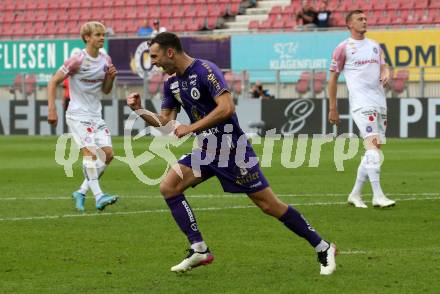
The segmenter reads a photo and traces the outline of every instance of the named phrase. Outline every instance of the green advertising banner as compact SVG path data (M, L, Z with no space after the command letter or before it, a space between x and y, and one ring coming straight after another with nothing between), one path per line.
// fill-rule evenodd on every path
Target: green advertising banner
M74 49L82 49L85 45L81 39L53 39L51 40L26 40L0 41L0 86L13 85L15 78L18 74L34 74L39 85L45 85L53 74L71 54ZM103 47L107 49L107 40Z

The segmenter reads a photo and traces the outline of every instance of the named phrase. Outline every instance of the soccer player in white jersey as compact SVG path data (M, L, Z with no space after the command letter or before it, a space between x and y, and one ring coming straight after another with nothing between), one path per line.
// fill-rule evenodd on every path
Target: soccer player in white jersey
M103 210L106 206L116 202L119 197L106 194L100 189L99 179L106 167L113 160L113 153L110 132L101 114L102 106L100 101L103 93L107 94L111 92L117 72L109 56L100 50L104 46L105 26L98 22L88 22L83 25L80 30L81 37L87 47L68 58L51 79L48 85L48 122L56 127L58 118L55 105L56 87L66 78L70 78L70 102L66 114L66 121L75 141L81 149L83 156L83 168L85 179L79 189L72 194L77 208L80 212L84 211L85 196L89 189L93 192L96 202L96 209Z
M346 16L346 24L352 36L339 44L333 52L328 89L329 89L329 123L334 124L339 124L339 116L336 99L337 87L337 82L340 72L344 73L349 94L350 112L364 140L365 153L358 168L356 182L348 198L348 203L360 208L367 208L367 205L363 202L361 193L364 182L369 179L373 192L372 205L376 207L387 207L395 205L395 201L388 199L382 191L380 183L380 174L381 162L380 145L385 139L385 133L387 122L387 109L384 88L389 79L390 73L384 60L382 50L378 43L365 37L367 29L367 18L362 10L353 10Z

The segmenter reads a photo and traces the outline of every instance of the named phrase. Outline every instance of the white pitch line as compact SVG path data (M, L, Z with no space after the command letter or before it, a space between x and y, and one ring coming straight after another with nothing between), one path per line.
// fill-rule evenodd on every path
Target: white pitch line
M169 213L169 209L157 209L153 210L129 211L128 212L92 213L76 214L54 215L39 216L19 217L0 218L0 221L17 221L34 220L55 219L85 217L103 216L120 215L146 214L151 213ZM194 211L213 211L222 210L239 209L258 208L254 205L240 205L236 206L216 207L193 208ZM344 202L321 202L303 203L289 204L295 206L315 206L338 205L347 205L347 202L343 201ZM440 200L440 197L427 197L423 198L417 198L395 199L397 201L413 201L436 200Z
M25 197L27 196L4 197L0 196L0 201L6 201L29 200L68 200L73 199L70 197L59 197L55 196L39 197ZM277 196L282 197L346 197L349 195L345 193L315 193L313 194L276 194ZM246 194L210 194L190 195L186 195L187 198L236 198L246 198ZM418 196L422 197L427 196L440 196L440 193L431 193L395 193L387 194L387 196ZM131 199L159 199L164 198L160 195L133 195L131 196L121 196L122 198ZM372 194L364 194L364 196L372 196Z

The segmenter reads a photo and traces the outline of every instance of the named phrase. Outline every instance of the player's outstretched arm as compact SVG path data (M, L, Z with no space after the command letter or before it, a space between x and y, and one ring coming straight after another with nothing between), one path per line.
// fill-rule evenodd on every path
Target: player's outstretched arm
M126 97L127 105L141 117L145 121L150 125L154 127L159 127L167 125L171 121L175 120L177 116L177 111L169 109L162 109L160 114L154 113L149 111L142 108L141 103L141 99L139 93L132 93Z
M104 94L109 94L111 91L113 87L114 81L116 77L117 73L117 71L114 65L112 64L109 65L109 66L102 85L102 90Z
M48 123L56 127L58 119L57 114L55 103L56 95L56 88L66 77L64 73L60 71L57 71L53 77L51 79L48 84Z
M333 71L330 71L330 76L328 84L329 102L329 112L328 117L330 124L338 124L339 122L339 114L337 108L337 82L339 75L340 74Z

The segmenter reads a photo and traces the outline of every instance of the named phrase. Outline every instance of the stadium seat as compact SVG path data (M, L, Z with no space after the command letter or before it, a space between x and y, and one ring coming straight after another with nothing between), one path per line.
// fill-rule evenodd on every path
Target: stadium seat
M314 93L315 95L320 93L324 90L325 86L326 78L326 72L324 71L319 71L314 73Z
M309 71L305 71L300 74L300 77L297 82L295 88L297 93L301 95L305 94L306 93L310 90L310 85L309 87L310 82L311 74Z
M25 83L25 92L26 96L28 96L36 92L36 84L37 80L35 75L31 74L27 75L26 74Z
M257 30L259 27L259 21L257 20L253 20L249 22L248 27L249 30Z
M155 73L151 75L148 80L149 82L148 86L148 90L149 94L153 95L157 94L160 88L160 84L162 83L163 77L162 73Z
M429 2L429 8L432 9L439 9L440 7L440 0L432 0L430 1Z
M392 79L391 86L393 92L397 94L399 94L403 92L406 88L406 84L409 78L409 71L406 69L400 69L402 70L398 70L395 75Z

